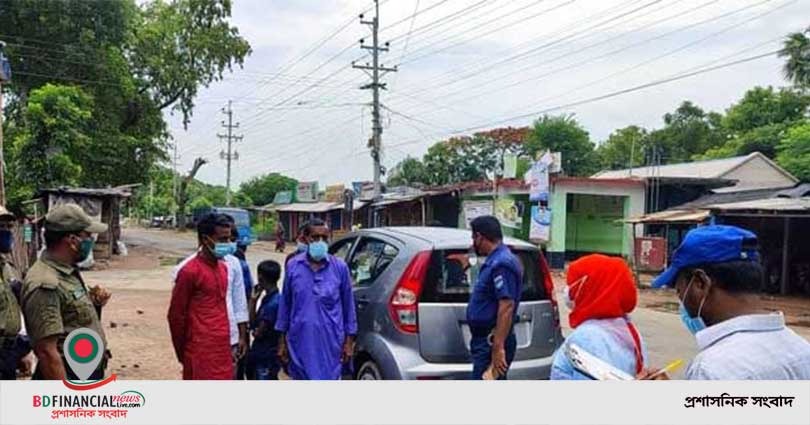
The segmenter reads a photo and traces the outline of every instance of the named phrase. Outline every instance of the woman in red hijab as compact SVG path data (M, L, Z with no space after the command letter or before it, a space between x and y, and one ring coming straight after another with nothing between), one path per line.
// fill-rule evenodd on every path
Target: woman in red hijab
M570 309L569 320L572 332L554 356L550 378L555 380L578 379L593 379L575 369L566 352L568 345L573 344L633 377L643 370L646 351L641 336L627 315L635 309L637 302L637 291L632 273L623 259L594 253L571 263L567 275L564 297Z

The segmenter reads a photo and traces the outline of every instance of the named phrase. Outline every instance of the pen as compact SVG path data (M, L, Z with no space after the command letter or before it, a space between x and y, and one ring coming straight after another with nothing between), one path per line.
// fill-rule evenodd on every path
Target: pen
M659 375L664 373L673 371L682 365L683 361L680 359L676 359L676 360L667 365L663 368L656 372L643 379L649 380Z

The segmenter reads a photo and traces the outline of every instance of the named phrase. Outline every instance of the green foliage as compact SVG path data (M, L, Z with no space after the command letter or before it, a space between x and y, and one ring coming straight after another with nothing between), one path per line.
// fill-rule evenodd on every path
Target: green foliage
M277 173L271 173L261 176L255 177L240 185L240 192L249 197L255 205L263 206L273 202L276 193L283 191L295 190L298 184L297 180L282 175Z
M222 79L222 73L236 64L241 65L251 50L247 41L240 37L238 29L229 25L228 20L231 14L231 0L181 0L169 2L161 0L153 0L145 5L135 24L131 62L133 70L160 109L171 106L183 114L184 124L188 123L194 105L193 101L200 85L207 87L212 82Z
M87 138L79 152L63 151L67 158L57 158L56 167L81 167L68 184L98 187L150 182L149 173L155 165L167 160L167 132L162 110L171 106L181 111L186 121L193 110L193 99L200 85L205 86L218 79L234 64L241 64L250 49L247 43L228 22L231 10L231 0L185 0L148 2L139 7L134 0L66 0L54 2L35 0L0 0L0 24L14 74L7 99L9 140L28 139L41 129L30 128L32 122L26 119L34 92L50 83L70 84L80 88L91 100L91 122L75 129ZM24 158L9 153L7 168L12 169L27 169L30 158L19 164L13 162ZM38 180L30 174L28 183L34 188L50 185L49 180ZM69 122L48 124L53 127L73 127ZM24 201L24 196L16 198L12 202ZM32 190L24 187L19 193Z
M608 139L597 148L597 153L602 169L621 169L631 167L635 167L644 165L644 156L643 152L647 138L647 131L641 127L635 126L630 126L616 130L608 137Z
M417 186L428 182L427 175L427 171L425 165L418 159L412 157L408 157L399 163L389 172L389 176L386 183L390 186Z
M665 114L664 119L665 126L650 133L646 144L648 153L651 148L655 148L662 157L663 163L675 163L691 161L694 157L714 148L721 146L726 140L725 131L722 125L722 115L712 112L706 112L701 108L689 101L684 101L674 112Z
M14 134L9 151L9 171L6 184L9 188L9 204L16 204L30 198L38 188L53 188L61 186L77 185L83 180L84 170L88 170L86 161L91 142L92 114L93 100L79 88L47 84L31 93L28 107L25 111L24 116L27 126Z
M778 154L777 159L778 163L795 176L804 182L810 182L810 120L806 120L796 125L788 130L785 137L778 146Z
M216 205L214 203L204 196L199 196L190 202L189 207L190 211L194 211L199 209L210 208Z
M783 68L783 73L785 77L798 87L810 88L810 37L810 27L803 32L793 33L787 36L784 42L783 48L778 55L786 59Z
M572 115L564 115L554 116L544 115L535 122L525 147L531 157L542 151L561 152L562 156L562 168L566 174L576 176L587 176L598 170L597 159L594 150L594 145L590 140L588 133Z

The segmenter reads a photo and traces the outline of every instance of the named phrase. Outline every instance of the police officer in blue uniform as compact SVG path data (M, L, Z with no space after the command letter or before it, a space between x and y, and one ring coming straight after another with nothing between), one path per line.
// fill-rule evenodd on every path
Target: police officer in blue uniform
M523 273L522 267L518 259L502 241L503 237L499 221L494 216L481 216L471 221L473 244L476 255L487 258L481 267L467 307L467 319L471 332L470 350L473 362L472 379L481 380L487 372L487 378L505 379L510 365L514 358L516 349L516 338L513 331L513 326L520 301ZM470 265L466 256L452 256L448 259L460 261L466 268Z

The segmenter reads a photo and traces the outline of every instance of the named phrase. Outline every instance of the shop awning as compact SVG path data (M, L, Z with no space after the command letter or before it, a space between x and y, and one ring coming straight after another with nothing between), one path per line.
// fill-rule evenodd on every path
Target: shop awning
M710 215L710 211L706 210L667 210L658 212L635 217L624 220L625 223L640 224L657 224L680 223L700 223L706 220Z

